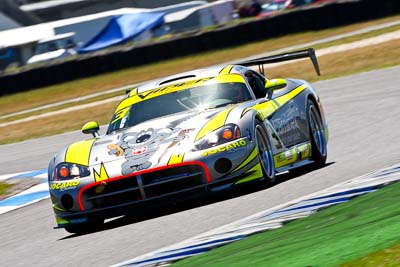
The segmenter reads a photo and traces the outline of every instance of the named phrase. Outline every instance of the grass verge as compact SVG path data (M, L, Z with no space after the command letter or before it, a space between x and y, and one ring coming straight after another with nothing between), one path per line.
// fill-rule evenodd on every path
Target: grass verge
M343 52L326 55L319 58L319 61L322 73L322 78L317 78L310 61L304 61L305 63L294 62L266 70L267 77L293 77L313 81L320 79L327 79L375 69L383 68L391 66L400 65L400 40L395 40L378 45L355 49ZM0 128L4 132L0 137L0 144L10 143L34 138L53 135L67 131L78 130L86 122L92 120L96 120L101 124L107 123L116 107L116 102L112 102L100 106L82 109L76 111L33 120L27 122L15 124Z
M2 182L0 182L0 200L2 196L6 194L7 191L11 188L12 188L13 185L8 183Z
M36 185L40 182L38 179L34 178L35 179L29 178L25 178L23 179L9 179L5 181L0 182L0 201L7 198L17 194L30 188L35 185Z
M379 267L400 266L400 244L398 244L398 245L378 251L379 252L372 253L360 259L344 264L341 265L341 267L357 267L361 266L366 267Z
M260 53L260 51L269 51L316 40L365 28L373 25L400 20L400 15L380 19L331 29L314 32L308 32L290 35L231 48L194 55L164 62L160 62L139 67L132 68L97 76L73 81L30 91L4 96L0 98L0 116L68 99L73 99L77 97L82 96L120 86L142 82L156 78L188 70L207 66L254 55Z
M342 264L353 262L371 253L391 247L400 243L400 208L398 204L400 200L400 182L357 198L349 202L323 210L309 217L289 223L284 227L258 234L234 243L211 251L207 253L178 262L171 266L286 266L327 266L338 266ZM400 266L400 260L396 262L391 262L392 266ZM347 266L365 266L361 265L344 265Z
M0 144L11 143L40 137L49 136L66 132L80 129L83 125L85 123L92 120L97 120L102 125L108 123L117 105L118 101L94 107L79 110L67 113L50 116L25 122L4 127L0 127L0 129L6 129L0 137ZM82 134L82 139L85 138Z

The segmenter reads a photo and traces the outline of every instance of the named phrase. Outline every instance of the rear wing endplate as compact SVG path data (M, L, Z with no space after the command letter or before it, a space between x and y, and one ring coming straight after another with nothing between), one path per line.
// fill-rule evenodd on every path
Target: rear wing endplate
M287 61L299 59L304 58L310 58L313 64L315 70L318 76L320 76L320 71L315 51L313 48L307 48L309 49L291 52L275 55L264 57L259 58L247 61L237 63L235 64L245 66L249 67L252 66L257 66L257 64L259 68L259 72L263 74L264 76L264 65L267 64L277 63Z

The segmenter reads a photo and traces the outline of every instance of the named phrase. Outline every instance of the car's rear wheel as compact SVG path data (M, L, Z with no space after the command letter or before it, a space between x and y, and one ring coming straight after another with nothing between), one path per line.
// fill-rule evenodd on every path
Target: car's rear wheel
M255 126L255 137L258 150L258 158L262 168L264 178L267 185L272 185L275 181L275 169L274 160L271 143L268 135L267 131L261 122L257 120Z
M312 149L312 158L317 166L322 166L325 164L327 157L327 144L324 132L324 128L322 120L319 112L316 106L312 100L308 100L307 109L307 113L309 126L310 138Z

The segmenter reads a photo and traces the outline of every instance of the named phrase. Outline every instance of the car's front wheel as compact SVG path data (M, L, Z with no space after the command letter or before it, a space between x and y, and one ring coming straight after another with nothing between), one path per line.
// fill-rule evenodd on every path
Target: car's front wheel
M272 147L267 131L261 122L257 120L255 124L255 137L258 150L258 158L261 165L266 184L270 185L274 184L275 180L275 170L274 159L272 149Z

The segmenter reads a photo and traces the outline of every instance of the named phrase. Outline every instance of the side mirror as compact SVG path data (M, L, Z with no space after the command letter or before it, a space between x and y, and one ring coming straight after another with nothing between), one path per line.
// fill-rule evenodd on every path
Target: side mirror
M93 121L86 123L82 128L82 132L85 134L92 134L95 138L100 136L98 132L100 128L98 123L94 121Z
M272 79L267 81L265 85L266 90L268 91L268 90L272 91L276 90L281 89L287 86L287 83L285 79Z

